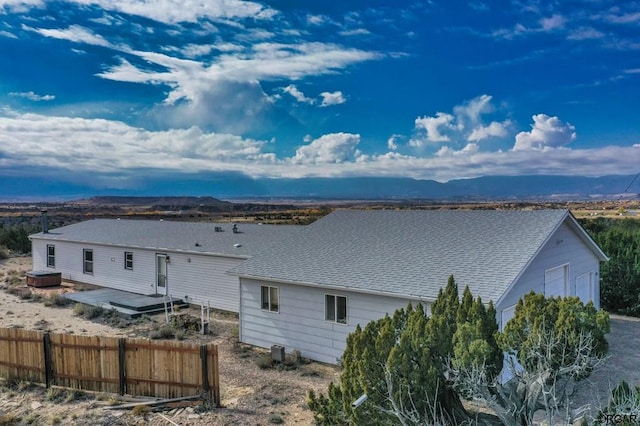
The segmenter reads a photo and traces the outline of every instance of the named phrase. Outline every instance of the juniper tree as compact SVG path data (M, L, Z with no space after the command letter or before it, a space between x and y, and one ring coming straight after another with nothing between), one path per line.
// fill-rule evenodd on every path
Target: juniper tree
M454 353L454 338L460 322L474 333L474 341L484 342L483 351L484 361L492 372L498 370L501 363L501 354L493 337L497 327L494 308L486 309L480 300L474 300L467 288L461 305L459 298L458 289L454 279L450 277L446 287L440 290L438 297L432 306L431 316L427 317L422 304L411 305L362 328L358 326L348 338L342 361L343 370L339 385L330 385L327 396L310 393L308 401L317 422L325 425L350 424L429 424L496 423L496 419L485 416L474 416L465 410L456 391L445 376L447 365ZM350 406L362 393L368 396L366 403L356 408ZM462 345L468 333L464 332L457 341Z

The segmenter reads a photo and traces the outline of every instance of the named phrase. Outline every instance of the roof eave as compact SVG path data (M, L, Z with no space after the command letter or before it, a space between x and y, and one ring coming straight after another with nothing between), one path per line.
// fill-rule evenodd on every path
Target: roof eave
M226 274L237 276L241 278L259 280L285 284L301 286L340 291L347 291L357 293L400 298L432 303L435 301L435 298L409 294L387 292L340 285L320 284L311 282L290 280L235 272L233 271L227 271Z

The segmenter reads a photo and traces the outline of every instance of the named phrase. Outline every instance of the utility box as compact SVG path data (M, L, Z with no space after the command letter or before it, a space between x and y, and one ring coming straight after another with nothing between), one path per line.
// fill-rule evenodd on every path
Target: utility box
M285 347L280 345L272 345L271 347L271 351L272 361L276 362L281 363L285 361Z

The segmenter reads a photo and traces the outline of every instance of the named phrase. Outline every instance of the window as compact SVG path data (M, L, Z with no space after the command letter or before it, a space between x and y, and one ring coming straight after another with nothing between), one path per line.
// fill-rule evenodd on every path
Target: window
M329 295L325 295L325 314L326 312L325 320L335 322L341 324L347 324L347 298L343 296Z
M84 249L83 252L83 272L86 274L93 274L93 250L88 249Z
M47 245L47 267L55 268L55 246L53 245Z
M261 286L261 310L267 310L273 312L279 312L279 289L276 287L265 286Z
M134 269L133 268L133 253L131 252L124 252L124 268L130 270Z

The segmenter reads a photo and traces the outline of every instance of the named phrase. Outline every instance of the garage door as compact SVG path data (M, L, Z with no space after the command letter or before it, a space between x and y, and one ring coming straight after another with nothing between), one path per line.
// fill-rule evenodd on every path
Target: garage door
M563 297L567 295L568 265L564 265L556 268L549 269L545 271L545 297Z

